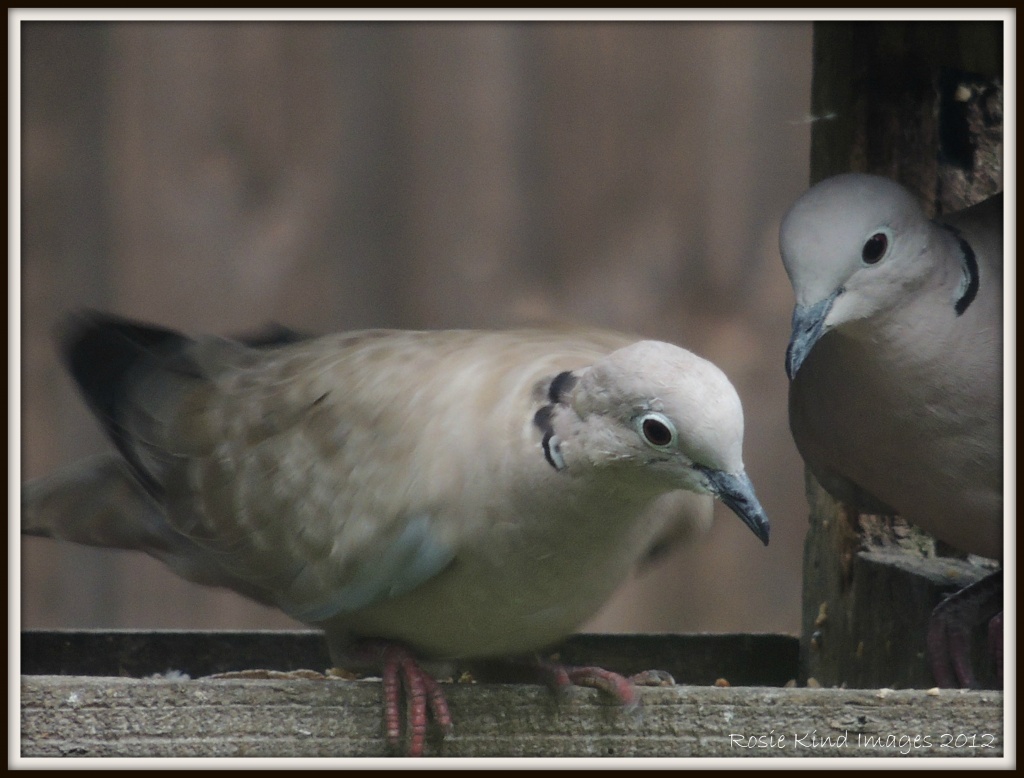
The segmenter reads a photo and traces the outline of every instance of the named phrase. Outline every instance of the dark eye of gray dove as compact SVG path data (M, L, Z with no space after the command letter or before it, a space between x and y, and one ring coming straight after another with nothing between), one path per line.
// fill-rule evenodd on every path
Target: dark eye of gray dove
M669 446L674 440L674 432L667 422L668 420L658 415L651 414L642 418L641 423L641 430L644 437L651 445L661 448Z
M885 233L879 232L871 236L864 245L862 252L863 261L868 264L875 264L881 260L887 251L889 241Z

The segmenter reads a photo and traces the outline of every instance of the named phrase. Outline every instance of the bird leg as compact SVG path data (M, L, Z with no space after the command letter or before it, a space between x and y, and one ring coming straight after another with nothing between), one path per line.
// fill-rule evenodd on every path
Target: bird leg
M383 641L364 641L354 652L360 659L371 660L381 668L382 678L385 736L391 746L397 748L401 742L402 728L401 699L404 691L406 706L405 725L408 741L407 755L415 757L423 756L429 715L442 729L443 737L451 733L452 719L444 693L439 683L421 667L415 655L407 648L399 644Z
M428 708L446 736L452 728L452 720L445 696L438 682L420 667L415 657L406 648L396 645L389 645L383 651L383 682L386 734L389 743L397 748L400 738L399 696L404 683L407 708L406 720L409 737L408 756L422 756L425 742Z
M433 718L447 737L453 728L452 717L441 685L421 667L414 653L403 645L382 640L364 640L346 652L349 659L381 668L384 703L384 725L387 742L396 749L401 743L403 726L401 699L404 693L406 707L404 725L408 744L406 753L410 756L423 756L429 717ZM482 680L505 682L542 682L558 693L572 686L590 686L630 710L639 703L635 686L667 686L675 683L671 675L663 671L648 671L627 677L599 667L567 665L556 661L534 657L528 658L481 660L471 663L473 675Z
M974 627L989 620L988 634L989 650L995 662L997 680L1002 684L1002 620L1003 574L1000 570L949 596L935 607L930 618L926 641L932 672L939 687L950 688L981 688L971 665L971 638Z

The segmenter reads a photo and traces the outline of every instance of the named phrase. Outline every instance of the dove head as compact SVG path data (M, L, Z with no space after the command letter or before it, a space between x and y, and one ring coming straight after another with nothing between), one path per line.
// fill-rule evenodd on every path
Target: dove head
M613 480L619 474L631 484L659 492L681 489L715 495L733 509L764 543L768 542L769 524L742 463L743 416L740 400L729 380L715 365L679 347L657 341L642 341L615 351L589 367L578 371L563 401L564 412L552 416L553 430L565 466L602 469Z
M928 248L935 229L912 194L900 185L882 177L860 174L843 174L822 181L799 198L783 219L780 234L780 253L796 296L792 334L787 355L787 371L791 380L817 340L827 332L845 324L859 322L900 305L910 291L923 283L931 271Z

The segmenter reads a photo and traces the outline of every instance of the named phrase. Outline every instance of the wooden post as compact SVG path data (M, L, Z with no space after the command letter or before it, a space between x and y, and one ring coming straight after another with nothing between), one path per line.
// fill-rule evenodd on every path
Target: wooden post
M1002 22L873 23L826 23L815 24L813 98L812 183L838 173L853 171L874 173L896 179L917 193L933 215L956 211L1002 189ZM934 686L924 652L925 627L930 611L944 595L978 579L995 567L984 560L957 558L923 533L894 517L857 517L829 497L808 472L807 491L811 509L810 526L805 546L801 658L802 674L826 686L924 688Z

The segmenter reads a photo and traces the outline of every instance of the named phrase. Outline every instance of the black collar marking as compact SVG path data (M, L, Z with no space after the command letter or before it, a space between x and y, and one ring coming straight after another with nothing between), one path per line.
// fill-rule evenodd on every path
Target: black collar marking
M976 297L980 284L979 269L975 253L967 240L963 237L958 229L948 224L940 224L957 239L962 253L963 263L963 270L966 283L963 293L956 301L954 307L958 316L963 314Z
M561 458L558 441L554 436L554 431L551 423L551 419L556 404L561 404L578 379L569 370L555 375L548 389L547 396L550 402L538 409L532 422L544 433L541 443L545 458L552 467L557 470L563 469L565 465Z
M548 397L551 403L562 403L573 387L577 381L577 377L571 371L564 371L553 378L548 391Z

